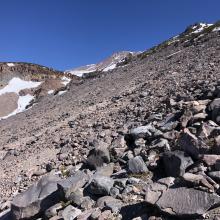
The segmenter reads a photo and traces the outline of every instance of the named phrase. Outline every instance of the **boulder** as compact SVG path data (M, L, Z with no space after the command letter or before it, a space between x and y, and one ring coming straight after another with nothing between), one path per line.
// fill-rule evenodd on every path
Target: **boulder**
M113 188L114 181L115 180L113 180L109 177L97 175L94 175L94 176L91 181L89 185L88 186L88 191L92 194L101 196L100 195L106 196L104 195L109 195L109 193L112 186Z
M69 199L70 195L78 189L83 187L89 180L89 175L82 171L77 171L74 175L68 178L61 181L59 181L58 186L64 195L67 200Z
M203 155L201 159L201 160L207 164L208 166L212 166L216 164L218 162L220 162L220 155L215 155L209 154L211 155L205 154L207 155Z
M185 172L186 168L193 164L192 158L188 156L182 151L174 151L172 152L167 152L163 154L163 165L167 176L177 177L183 175Z
M110 209L112 212L116 212L120 211L121 208L123 204L121 201L110 196L106 196L99 198L97 201L96 206L102 209L104 208L106 209Z
M212 101L208 107L208 109L211 113L212 120L219 124L220 124L220 98L216 98L216 99Z
M163 133L154 127L153 125L149 124L145 126L136 127L138 128L131 129L130 134L134 139L141 138L151 138L155 137L162 136Z
M14 219L17 220L23 219L34 218L41 214L42 213L50 207L54 205L60 201L62 197L61 198L62 192L58 189L57 184L59 180L61 179L55 176L45 176L40 180L29 188L29 189L22 193L17 195L13 200L11 205L11 209L13 216Z
M204 176L199 174L185 173L182 177L182 178L187 185L194 186L203 186L209 189L210 191L214 191L214 189L213 185L209 183L209 182Z
M198 158L200 152L199 151L199 142L196 136L191 133L188 129L184 129L184 131L182 132L178 141L179 141L180 148L185 152L194 158Z
M90 151L87 159L87 163L91 169L95 169L104 165L104 163L109 163L110 161L110 156L109 151L105 144L102 145L100 142L99 145L95 148L91 150Z
M168 214L176 216L186 216L190 217L195 216L200 216L204 214L211 208L215 206L220 203L220 197L217 195L193 189L189 189L184 187L179 187L181 188L170 188L162 193L162 194L158 201L155 203L158 208L162 211Z
M218 182L220 182L220 171L210 171L212 172L208 172L208 176L210 176L210 177Z

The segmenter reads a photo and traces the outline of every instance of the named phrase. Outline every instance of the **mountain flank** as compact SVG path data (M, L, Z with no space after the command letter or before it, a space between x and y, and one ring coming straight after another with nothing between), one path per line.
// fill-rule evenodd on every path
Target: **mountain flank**
M175 220L208 219L217 220L220 216L220 169L219 164L220 156L220 27L219 22L213 25L201 23L192 25L182 33L148 50L131 57L128 62L106 71L99 71L85 77L75 77L65 87L66 92L61 94L47 94L41 98L29 109L0 121L0 201L1 219L51 219L122 219ZM13 75L6 83L17 77L24 81L41 82L29 76ZM62 81L62 75L56 78Z

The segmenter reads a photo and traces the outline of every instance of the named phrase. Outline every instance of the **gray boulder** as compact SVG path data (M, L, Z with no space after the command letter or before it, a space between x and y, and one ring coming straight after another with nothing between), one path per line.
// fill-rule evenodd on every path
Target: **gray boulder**
M199 151L199 142L196 136L191 133L188 129L184 129L184 131L185 132L181 133L179 140L179 144L182 150L194 158L196 158L197 159L200 152Z
M172 152L167 152L163 154L163 165L165 169L166 175L168 176L177 177L182 175L185 173L185 169L191 165L193 164L192 158L188 156L182 151L176 151Z
M200 216L204 214L211 208L220 203L220 198L218 195L212 194L197 190L193 189L189 189L184 187L179 187L181 188L171 188L164 192L156 203L157 207L162 211L172 215L179 216Z
M133 158L128 161L128 168L130 172L135 174L144 173L148 172L148 169L146 165L141 156L137 156Z
M208 109L211 113L212 120L219 124L220 124L220 98L217 98L213 101L212 101L208 108Z
M45 176L37 183L33 185L26 191L22 193L17 195L13 200L11 205L11 209L13 216L14 220L22 219L35 218L46 210L60 201L62 193L61 192L58 188L57 185L58 181L61 179L55 176Z
M92 169L96 169L104 165L104 163L109 163L110 161L110 154L108 149L106 145L106 143L99 143L98 146L91 150L90 151L88 156L87 161L88 166Z
M77 171L74 175L68 178L61 181L59 181L58 186L64 195L67 200L70 198L71 193L75 192L78 189L83 187L89 180L89 175L82 171Z
M96 206L102 209L104 208L106 209L110 209L112 212L116 212L120 211L121 208L123 204L121 201L110 196L106 196L99 198L97 201Z
M178 188L170 188L160 183L154 183L148 188L145 200L149 203L157 207L161 211L173 216L178 217L185 217L189 218L192 217L201 216L205 214L208 210L214 207L220 203L220 196L191 188L182 187Z
M210 177L218 182L220 182L220 171L210 171L212 172L208 172L208 176L210 176Z
M149 124L145 126L136 127L138 128L131 129L130 133L131 135L134 139L141 138L151 138L155 137L162 136L163 133L154 127L153 125Z
M114 181L109 177L97 175L94 175L94 176L91 181L89 185L88 186L88 191L92 194L97 195L101 195L106 196L104 195L109 195L109 193L112 186L113 188Z

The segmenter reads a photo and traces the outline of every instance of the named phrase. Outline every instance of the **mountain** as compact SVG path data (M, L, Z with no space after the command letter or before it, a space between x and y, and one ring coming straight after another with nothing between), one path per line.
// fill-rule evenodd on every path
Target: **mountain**
M220 206L219 180L220 138L220 22L211 25L200 23L189 26L184 32L161 43L148 50L131 57L123 67L115 68L110 71L101 71L91 77L79 77L69 74L74 79L67 85L66 92L62 95L48 95L48 91L29 109L0 121L0 220L37 219L161 219L167 220L218 219ZM61 82L64 73L60 74L53 70L41 75L41 71L14 71L11 77L11 64L4 64L4 78L1 90L17 81L17 77L24 81L18 85L22 88L21 97L24 92L23 85L34 90L45 77L56 78ZM24 64L28 69L32 68L30 64ZM36 73L40 73L40 79L36 79ZM36 65L43 72L43 67Z
M81 77L85 77L97 72L105 72L110 71L120 66L126 65L132 58L133 57L140 53L141 52L137 52L121 51L123 52L119 52L115 53L111 56L100 62L96 64L92 64L80 67L70 70L64 71L67 73L75 75Z

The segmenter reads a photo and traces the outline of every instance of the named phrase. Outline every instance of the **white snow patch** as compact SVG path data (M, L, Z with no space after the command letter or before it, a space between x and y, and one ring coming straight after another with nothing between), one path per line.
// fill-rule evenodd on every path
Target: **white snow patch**
M29 89L38 87L41 83L42 82L25 81L19 78L17 78L15 77L9 81L8 85L4 87L4 88L0 90L0 95L2 95L8 93L15 93L19 95L19 92L24 89ZM8 115L3 117L0 117L0 121L1 119L5 119L9 117L25 110L26 110L26 108L34 98L35 97L28 94L24 96L19 96L17 104L17 109L16 109Z
M108 70L112 70L116 68L116 64L114 64L116 63L112 64L108 66L104 69L102 70L105 72L110 71Z
M89 73L96 71L97 71L97 67L96 64L89 64L82 68L82 67L77 68L74 70L68 70L64 72L69 73L71 73L69 74L75 75L79 77L81 77L84 75L82 74Z
M16 65L13 63L7 63L7 66L12 67Z
M17 109L13 111L13 112L6 116L2 117L0 117L0 121L1 119L5 119L18 113L25 111L27 106L29 105L32 100L33 100L34 96L32 96L28 94L24 96L19 96L18 102L17 105L18 105Z
M54 92L54 90L50 90L49 89L48 94L53 94Z
M77 75L75 76L81 77L84 75L82 74L94 72L96 70L75 70L67 72L73 75Z
M181 52L183 50L179 50L181 51L178 51L167 56L167 58L173 57L172 56L177 54Z
M199 25L195 25L195 26L191 28L196 31L191 32L194 33L198 33L202 32L205 28L207 28L212 25L214 24L210 24L200 23Z
M41 84L41 82L25 81L19 78L18 78L14 77L16 78L11 79L8 84L8 85L4 87L4 88L0 90L0 95L7 93L13 92L12 93L20 94L19 93L20 91L24 89L36 88L37 87Z
M71 80L71 79L66 77L65 75L63 78L62 76L62 82L66 87L67 83L68 85L69 83Z
M220 31L220 27L217 27L213 29L214 33L216 31Z
M61 95L67 92L66 90L64 91L62 91L58 92L58 95Z

